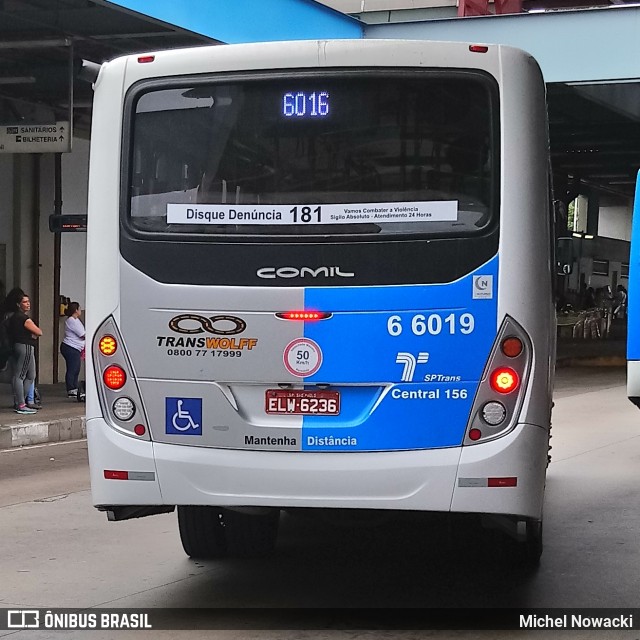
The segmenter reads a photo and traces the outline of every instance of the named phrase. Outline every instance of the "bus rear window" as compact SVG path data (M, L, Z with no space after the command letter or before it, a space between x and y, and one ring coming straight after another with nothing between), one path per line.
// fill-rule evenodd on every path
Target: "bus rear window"
M482 75L470 72L385 74L367 71L356 74L278 77L227 82L199 81L187 86L144 87L132 96L132 146L130 150L128 192L130 225L139 232L209 235L219 238L245 236L411 236L472 233L488 226L494 213L497 188L495 104L491 83Z

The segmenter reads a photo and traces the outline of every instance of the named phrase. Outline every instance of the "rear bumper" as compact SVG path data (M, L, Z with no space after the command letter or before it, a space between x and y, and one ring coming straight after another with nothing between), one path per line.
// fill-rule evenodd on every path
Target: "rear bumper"
M545 475L548 435L543 428L522 424L505 437L479 445L431 450L353 453L274 452L216 449L140 441L116 432L99 417L87 422L93 505L189 505L354 508L507 514L540 518ZM517 487L483 487L483 478L517 476ZM128 471L133 480L105 480L104 470Z

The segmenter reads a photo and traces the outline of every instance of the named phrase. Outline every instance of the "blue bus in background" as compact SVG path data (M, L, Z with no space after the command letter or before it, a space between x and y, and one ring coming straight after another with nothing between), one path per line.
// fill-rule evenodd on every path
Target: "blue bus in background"
M640 408L640 280L640 173L639 171L636 186L632 220L631 243L629 265L627 308L627 391L629 399Z

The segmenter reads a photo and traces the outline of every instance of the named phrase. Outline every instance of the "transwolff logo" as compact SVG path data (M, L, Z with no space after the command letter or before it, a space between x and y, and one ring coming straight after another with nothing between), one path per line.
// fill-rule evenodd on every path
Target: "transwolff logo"
M287 266L278 268L274 267L264 267L257 270L257 276L264 279L287 278L303 278L308 276L314 278L321 277L343 277L348 278L355 277L355 274L350 272L342 272L339 266L322 266L315 269L307 266L299 267L291 267Z

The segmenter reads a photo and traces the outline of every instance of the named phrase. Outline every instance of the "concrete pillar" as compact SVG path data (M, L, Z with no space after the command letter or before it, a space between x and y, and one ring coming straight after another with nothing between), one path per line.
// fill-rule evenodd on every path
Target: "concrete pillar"
M33 317L37 318L38 307L36 285L37 281L35 256L33 243L34 239L34 222L37 218L38 187L36 183L39 163L39 159L36 154L14 154L13 207L13 282L8 288L19 286L32 297Z
M42 156L41 168L39 222L38 229L38 244L39 248L38 263L40 275L38 289L40 326L43 331L43 335L40 339L40 365L38 375L39 381L44 384L50 384L58 380L57 371L54 372L54 364L59 347L55 339L54 324L59 322L59 308L58 301L54 299L54 267L55 263L54 242L54 234L49 231L48 221L49 217L54 211L55 188L55 154L48 153Z
M48 218L54 207L54 154L14 154L0 158L0 186L5 186L7 192L0 205L0 219L3 223L3 233L0 237L0 275L6 271L6 278L3 283L7 291L19 285L31 298L33 319L43 331L43 336L38 340L37 353L37 375L39 383L48 384L58 380L54 372L54 354L59 348L53 332L54 323L59 322L54 294L54 235L48 229ZM1 262L6 253L5 264Z
M4 300L4 295L13 285L13 198L14 166L13 155L7 154L0 154L0 195L0 232L0 295Z

